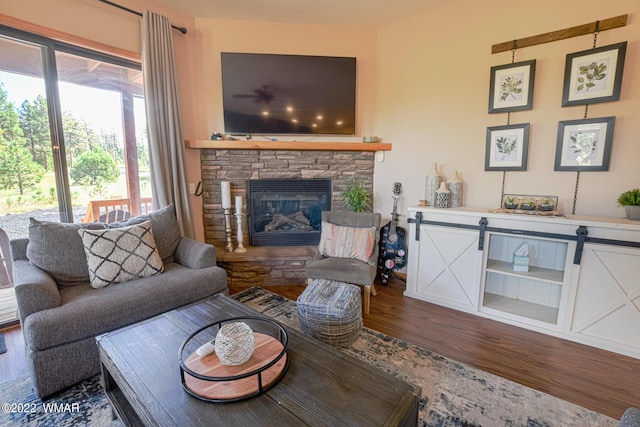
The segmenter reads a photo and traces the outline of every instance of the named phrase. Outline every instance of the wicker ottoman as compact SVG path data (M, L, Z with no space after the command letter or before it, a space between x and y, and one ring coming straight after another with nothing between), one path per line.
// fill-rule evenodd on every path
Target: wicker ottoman
M297 299L297 305L302 331L306 334L331 345L345 347L350 345L357 337L362 327L362 306L359 287L341 282L323 279L316 279L309 285Z

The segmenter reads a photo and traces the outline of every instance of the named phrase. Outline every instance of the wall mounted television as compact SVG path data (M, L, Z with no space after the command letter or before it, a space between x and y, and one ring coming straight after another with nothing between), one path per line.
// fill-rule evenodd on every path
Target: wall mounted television
M354 135L356 110L356 58L319 56L241 53L221 52L224 123L226 134L295 134Z

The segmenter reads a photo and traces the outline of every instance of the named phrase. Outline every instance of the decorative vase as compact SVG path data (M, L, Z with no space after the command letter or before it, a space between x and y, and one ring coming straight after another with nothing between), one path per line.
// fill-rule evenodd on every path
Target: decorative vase
M640 221L640 206L625 206L626 215L627 219L633 220Z
M243 322L235 322L226 324L220 328L215 339L215 351L221 363L225 365L235 366L243 364L250 358L254 351L255 347L255 340L253 331L250 326Z
M457 171L455 171L453 177L447 182L448 188L451 192L450 207L454 208L462 206L463 188L463 184L459 176Z
M429 174L426 178L425 193L425 199L430 206L435 206L436 192L440 185L442 180L440 176L437 171L437 163L434 163L431 170Z
M445 182L442 182L436 192L435 201L434 207L439 208L449 208L451 200L451 191L449 191Z

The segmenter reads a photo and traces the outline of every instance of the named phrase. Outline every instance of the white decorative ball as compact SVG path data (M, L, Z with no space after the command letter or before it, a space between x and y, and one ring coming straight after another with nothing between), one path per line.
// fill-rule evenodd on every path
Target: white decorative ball
M243 364L250 358L253 353L255 346L255 339L253 331L245 322L235 322L223 325L217 333L215 341L215 351L221 362L225 365L230 365L234 366Z

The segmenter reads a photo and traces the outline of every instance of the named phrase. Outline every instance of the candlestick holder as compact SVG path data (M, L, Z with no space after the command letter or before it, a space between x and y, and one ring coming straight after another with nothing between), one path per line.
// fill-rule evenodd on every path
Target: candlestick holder
M231 231L232 233L231 225L230 212L230 208L224 208L225 225L226 241L225 252L232 252L233 250L232 239Z
M243 245L243 222L245 214L241 212L236 212L235 216L236 216L237 221L237 241L238 245L236 249L235 248L235 252L242 253L247 252L247 250Z

